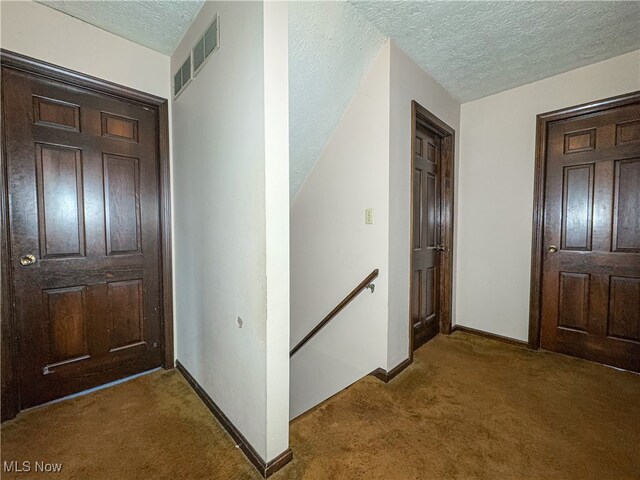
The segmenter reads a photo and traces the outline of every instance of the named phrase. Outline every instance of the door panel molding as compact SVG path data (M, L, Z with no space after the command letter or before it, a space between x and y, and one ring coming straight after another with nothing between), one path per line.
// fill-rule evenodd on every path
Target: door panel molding
M418 153L429 155L431 152L423 152L424 146L422 142L418 144L414 141L418 127L424 128L440 138L440 153L441 159L440 182L438 188L440 203L440 224L441 234L440 243L446 247L444 251L439 252L440 255L438 273L440 289L438 296L438 303L436 307L440 314L439 331L444 334L450 334L452 330L452 304L453 238L454 176L454 158L455 130L449 126L414 100L412 104L411 157L411 175L414 171L414 155ZM413 271L414 213L415 191L411 195L410 230L411 271L410 278L410 284ZM408 325L410 334L409 349L409 357L413 358L414 333L410 303ZM415 187L413 178L410 183ZM410 302L414 300L411 296Z
M548 130L551 123L622 107L636 103L640 100L640 91L636 91L625 94L579 105L544 113L537 115L536 130L536 145L534 183L531 267L531 276L528 347L532 349L539 349L541 341L542 299L543 248L545 189L545 181L547 173L547 144ZM595 143L595 139L586 139L577 143L577 136L573 144L567 140L565 146L572 145L576 152L591 150Z
M168 114L168 101L163 98L55 65L10 51L1 48L0 53L0 67L24 72L30 75L55 81L116 98L120 100L158 111L158 141L156 147L158 167L158 178L160 274L161 327L163 336L163 366L168 369L174 367L173 334L172 256L171 241L171 207ZM0 219L2 227L2 233L0 237L0 262L2 294L0 300L1 317L2 383L1 415L2 421L12 418L19 412L20 404L17 368L17 333L13 309L14 297L12 271L10 267L11 250L9 216L8 177L6 157L6 141L4 127L2 133L2 148L0 154ZM64 117L68 124L68 128L75 128L77 119ZM5 119L4 109L1 117Z

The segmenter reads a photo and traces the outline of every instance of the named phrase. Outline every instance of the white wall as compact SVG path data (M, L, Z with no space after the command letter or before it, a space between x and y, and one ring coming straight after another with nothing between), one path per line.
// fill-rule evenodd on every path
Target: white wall
M414 99L458 132L460 128L460 104L391 41L387 41L366 75L315 166L293 201L291 211L291 341L292 347L307 333L356 285L374 268L381 269L373 296L366 292L360 295L291 360L291 418L295 417L379 367L390 370L409 357L410 224L411 160L411 104ZM374 225L364 225L364 208L374 208Z
M217 12L220 16L220 47L173 104L173 123L175 246L175 278L176 323L178 332L177 357L191 373L266 462L284 451L288 445L288 294L287 215L288 129L286 96L287 62L285 54L287 33L286 5L257 2L206 2L171 59L172 72L177 70ZM238 315L244 322L241 329L235 322Z
M387 366L388 371L409 357L409 307L411 270L410 259L411 159L411 128L411 103L413 99L456 131L455 159L456 167L458 160L458 142L460 127L460 103L414 62L411 58L392 42L391 47L390 122L389 204L389 299L388 316L389 320ZM457 282L454 277L454 292Z
M283 54L288 48L288 4L284 2L264 2L264 85L265 107L264 117L265 131L265 186L266 242L267 310L267 357L266 364L267 386L266 396L267 402L267 452L265 458L271 459L282 453L288 446L289 414L289 339L290 317L289 184L289 119L288 56Z
M621 94L640 89L640 51L636 51L465 104L461 107L461 131L458 200L456 323L525 341L528 333L529 298L536 122L537 114Z
M0 4L1 25L0 44L3 48L123 85L166 98L170 97L170 84L169 57L112 34L60 12L31 1L3 1Z
M291 418L295 417L379 367L385 366L388 274L388 244L389 60L390 48L388 42L382 48L357 90L316 164L291 204L291 347L296 344L375 268L380 268L374 295L365 290L327 326L291 359ZM365 208L373 208L374 224L365 226Z
M295 195L319 157L361 82L386 38L348 2L338 1L291 1L289 5L290 118L290 154L290 185L291 197Z

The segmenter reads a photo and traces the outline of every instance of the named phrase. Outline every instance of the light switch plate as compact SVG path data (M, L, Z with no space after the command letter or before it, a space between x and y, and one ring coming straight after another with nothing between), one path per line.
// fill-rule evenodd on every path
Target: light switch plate
M370 208L366 209L365 210L365 224L372 224L374 223L373 214L373 210Z

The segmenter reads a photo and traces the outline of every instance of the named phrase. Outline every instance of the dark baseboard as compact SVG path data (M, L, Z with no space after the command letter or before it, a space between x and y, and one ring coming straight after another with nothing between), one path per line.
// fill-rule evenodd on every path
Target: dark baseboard
M488 338L499 342L519 347L528 348L528 342L515 339L483 331L468 327L457 325L453 327L452 332L458 331Z
M289 448L266 464L266 466L263 471L260 472L264 478L267 478L282 468L287 464L293 459L293 451Z
M395 367L391 370L387 371L381 368L375 370L370 374L384 382L387 383L395 377L400 373L412 363L412 359L408 358Z
M177 359L175 363L178 370L218 421L232 438L250 461L264 478L268 477L291 461L293 457L293 453L290 448L269 462L265 462L241 433L229 419L180 362Z

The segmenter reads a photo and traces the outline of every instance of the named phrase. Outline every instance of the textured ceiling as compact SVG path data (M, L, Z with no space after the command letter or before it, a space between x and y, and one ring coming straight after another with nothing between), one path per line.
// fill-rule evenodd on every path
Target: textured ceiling
M290 120L290 194L292 198L304 181L318 158L354 94L362 78L386 39L382 34L348 4L343 2L291 2L289 6L289 98Z
M151 1L129 0L86 1L72 0L43 0L38 2L110 32L164 54L171 55L203 4L203 0L194 1L176 0L155 0Z
M311 2L293 1L289 4L290 194L295 195L318 158L386 36L390 37L422 67L441 83L452 95L465 102L528 83L640 48L640 1L439 1L434 2L349 0L349 2ZM202 6L204 0L112 0L94 1L37 0L42 4L167 55L172 53Z
M352 1L352 5L384 34L389 36L425 70L429 73L454 96L463 102L476 99L628 52L640 48L640 2L558 1L477 1L466 2Z

